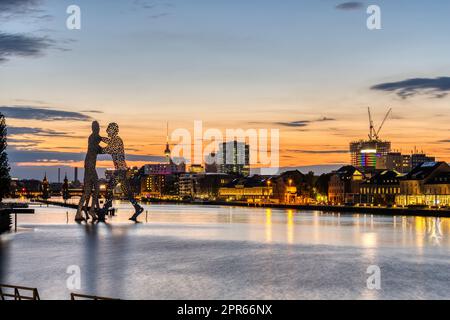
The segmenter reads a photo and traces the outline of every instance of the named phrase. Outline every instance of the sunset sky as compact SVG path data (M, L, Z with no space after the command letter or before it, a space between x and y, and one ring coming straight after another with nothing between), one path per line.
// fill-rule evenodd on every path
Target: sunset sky
M351 2L327 0L189 0L150 1L142 0L98 1L80 0L0 0L0 112L6 115L9 128L9 153L13 176L40 178L46 170L53 181L59 166L65 171L74 166L82 166L91 120L96 119L101 123L103 132L109 122L118 121L126 145L130 165L159 161L163 155L167 120L171 130L178 128L192 129L194 120L203 120L205 128L278 128L281 135L281 166L332 166L349 162L348 145L350 141L366 138L368 133L367 107L371 106L376 124L380 123L389 107L394 110L380 136L391 141L394 149L410 152L414 147L436 156L439 160L450 161L450 2L401 0L391 1ZM382 30L368 30L366 8L370 3L381 6ZM66 7L75 3L81 7L81 30L67 30ZM104 156L99 166L111 165Z

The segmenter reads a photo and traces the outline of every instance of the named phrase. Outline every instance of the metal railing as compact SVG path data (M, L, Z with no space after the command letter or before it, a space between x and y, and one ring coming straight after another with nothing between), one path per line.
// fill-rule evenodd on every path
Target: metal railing
M22 208L23 207L17 208L13 207L9 206L10 207L0 207L0 214L3 214L10 215L14 214L14 224L15 232L17 232L17 223L18 217L17 219L18 214L34 214L35 212L35 210L34 209Z
M94 301L101 300L120 300L118 299L97 296L87 295L81 294L71 293L71 300L96 300Z
M37 289L35 288L31 288L19 286L5 285L0 284L0 300L40 300L39 294Z
M9 300L41 300L37 289L35 288L24 287L22 286L6 285L0 284L0 301ZM118 300L120 299L90 295L81 294L75 293L70 294L71 300L93 300L97 301L104 300Z

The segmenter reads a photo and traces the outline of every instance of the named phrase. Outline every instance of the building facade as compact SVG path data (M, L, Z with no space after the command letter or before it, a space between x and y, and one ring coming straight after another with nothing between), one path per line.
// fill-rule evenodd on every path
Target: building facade
M328 194L328 199L329 203L334 204L356 203L359 202L360 194L360 186L364 180L364 174L354 166L344 166L332 174L329 181Z
M396 204L402 206L439 206L448 205L449 197L449 187L446 178L450 170L450 166L445 162L426 162L420 164L414 168L400 180L400 194L396 198Z
M385 206L394 205L395 203L396 196L400 194L400 180L402 176L399 172L392 170L383 170L360 184L360 196L359 203L374 205L381 205Z
M279 175L273 176L255 175L251 177L234 179L231 183L219 189L219 196L222 200L237 201L245 201L249 203L264 203L287 204L310 204L314 202L313 191L313 187L314 181L308 181L311 175L307 175L303 174L297 170L291 170L283 173Z
M424 194L426 198L426 202L428 205L444 207L450 207L450 172L442 172L426 182L424 185Z
M235 179L225 186L220 188L218 197L222 200L229 201L241 201L251 203L270 203L273 195L273 184L272 177L262 176L254 176L247 178L239 178Z
M233 180L232 176L226 174L216 173L191 173L187 174L180 175L179 188L179 193L180 197L187 199L191 199L216 200L219 196L219 192L220 188L228 184Z

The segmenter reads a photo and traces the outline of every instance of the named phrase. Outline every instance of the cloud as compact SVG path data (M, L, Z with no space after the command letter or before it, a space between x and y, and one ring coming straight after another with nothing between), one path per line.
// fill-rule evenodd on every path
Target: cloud
M311 121L305 120L299 120L301 121L283 122L275 122L275 124L288 127L305 127L311 123Z
M43 11L37 8L42 4L42 0L0 0L0 14L5 15L20 15L34 13L39 13Z
M75 162L84 161L85 153L81 152L61 152L42 150L21 150L14 147L8 147L8 153L10 162L15 163L26 162L24 163L41 162ZM164 157L160 156L148 155L140 155L130 154L125 156L128 161L136 161L159 162L164 161ZM106 160L111 160L111 156L107 155L99 155L99 161Z
M95 110L83 110L79 112L88 113L102 114L104 113L103 111Z
M52 109L40 107L26 106L0 106L0 113L3 113L7 118L20 119L32 120L53 121L59 121L63 120L68 121L88 121L92 119L91 117L84 114L78 112L74 112L59 110Z
M0 63L9 60L7 59L14 56L23 57L37 57L42 56L45 50L49 48L53 45L53 41L45 37L36 37L23 34L11 34L0 32Z
M151 10L161 7L170 8L170 7L174 7L174 4L172 3L167 2L163 1L157 1L139 0L134 0L134 5L138 6L139 8Z
M151 19L157 19L165 17L171 15L168 13L158 13L160 14L149 15L148 18Z
M287 122L276 122L273 124L289 127L305 127L312 123L319 122L334 121L337 119L325 117L321 117L321 118L314 120L302 120Z
M40 143L45 142L42 140L35 139L15 138L7 138L8 146L13 147L16 149L28 149L37 147Z
M450 143L450 139L446 140L439 140L438 143Z
M389 92L393 92L403 99L406 99L418 95L428 95L434 98L443 98L447 96L450 91L450 77L440 77L436 78L414 78L408 79L401 81L396 82L382 83L371 87L372 90L375 90Z
M21 103L25 103L30 104L28 103L43 105L48 105L49 103L45 101L41 100L25 99L15 99L15 101Z
M291 149L285 151L291 152L309 154L345 154L349 153L349 150L306 150Z
M148 10L155 13L152 14L147 16L147 18L152 19L157 19L165 17L170 15L171 14L165 11L168 9L174 7L174 4L166 2L160 1L135 0L134 1L134 5L140 9L138 10Z
M333 121L337 120L333 118L323 117L321 118L320 118L314 121L315 122L319 122L329 121Z
M38 148L41 143L45 142L45 138L50 137L69 137L73 139L79 138L70 132L55 131L50 129L36 128L22 127L8 126L8 136L7 141L9 146L13 148L13 150L19 150L24 151L26 150L32 152Z
M364 8L364 3L355 1L350 1L352 2L346 2L336 5L336 7L335 8L339 10L358 10Z
M8 129L8 135L32 135L44 137L61 136L72 136L72 134L67 132L62 132L49 129L36 128L20 127L15 127L9 126ZM12 139L8 139L9 142Z

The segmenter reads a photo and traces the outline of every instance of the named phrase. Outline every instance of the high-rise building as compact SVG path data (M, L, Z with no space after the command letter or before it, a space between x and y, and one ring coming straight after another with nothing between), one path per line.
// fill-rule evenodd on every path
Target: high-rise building
M352 142L350 143L351 165L365 172L374 172L375 169L382 169L386 168L385 159L386 161L386 156L391 150L391 142L380 140L380 132L384 125L387 119L391 113L392 109L387 112L380 126L376 130L372 117L370 108L368 108L369 122L369 131L368 140L363 140Z
M436 161L435 157L428 156L424 153L423 152L419 153L413 153L411 156L411 169L416 167L421 164L429 162L434 162Z
M249 176L250 172L250 168L249 161L250 157L249 154L250 150L249 145L243 142L231 141L220 144L218 152L216 156L217 170L218 173L232 174L245 176Z
M391 170L395 170L401 173L407 173L419 165L428 162L434 162L436 161L435 157L429 156L422 152L422 153L403 154L399 152L389 152L385 158L386 169Z
M411 169L411 156L409 155L405 155L399 152L389 152L386 156L385 161L386 169L390 170L394 170L400 173L408 173Z
M391 149L391 142L387 141L373 140L364 141L363 140L359 141L350 143L351 165L364 171L370 171L376 169L382 169L386 167L385 162L385 158Z

